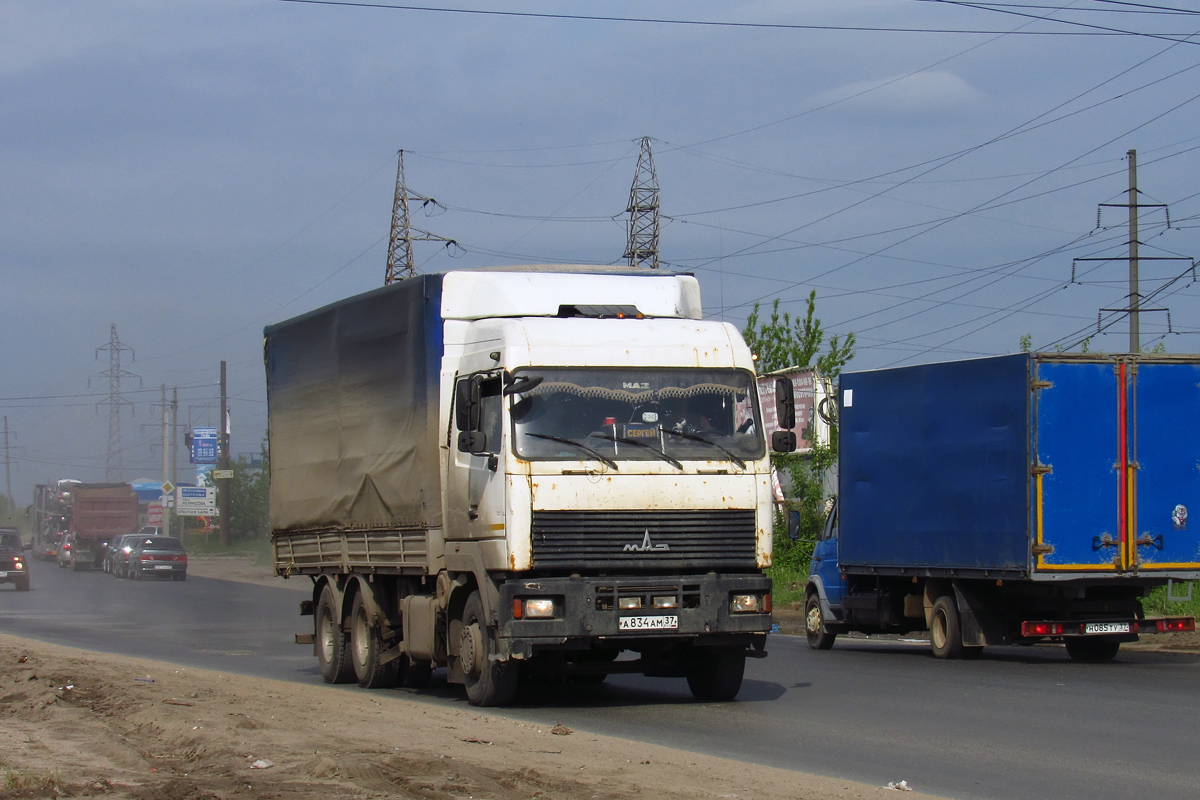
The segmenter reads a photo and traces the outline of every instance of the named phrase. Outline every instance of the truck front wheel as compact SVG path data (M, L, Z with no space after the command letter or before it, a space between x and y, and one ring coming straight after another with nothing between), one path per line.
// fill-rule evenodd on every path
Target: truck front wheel
M963 657L963 648L959 615L954 599L947 594L937 598L932 609L930 627L930 637L932 652L935 657L943 659L957 659Z
M380 688L390 688L396 684L398 660L393 660L385 664L381 662L383 648L378 631L372 624L368 608L361 591L355 596L351 613L350 651L354 670L359 686L369 689Z
M461 634L459 644L459 656L467 695L471 706L500 706L508 704L515 695L518 679L517 666L506 661L495 660L490 657L496 653L494 633L488 628L478 591L470 595L463 609Z
M836 638L836 634L827 632L821 608L819 596L814 592L808 598L805 605L805 624L807 641L810 647L817 650L826 650L832 647Z
M738 694L743 679L745 662L745 649L738 647L725 647L699 650L692 656L688 667L687 678L688 685L695 699L704 702L717 702L731 700Z
M348 637L343 631L336 610L336 605L330 588L325 588L322 592L318 605L316 616L316 630L317 654L320 671L326 683L347 683L355 679L355 672L349 656Z
M1088 663L1101 663L1108 662L1114 659L1118 653L1121 643L1103 639L1093 638L1067 637L1065 641L1066 651L1072 660Z

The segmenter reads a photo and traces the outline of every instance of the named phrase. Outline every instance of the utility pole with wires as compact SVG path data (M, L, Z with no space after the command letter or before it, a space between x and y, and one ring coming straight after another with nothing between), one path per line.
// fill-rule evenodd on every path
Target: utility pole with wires
M411 226L409 201L419 201L423 208L436 207L440 206L436 200L411 191L406 186L404 171L404 152L402 148L399 152L397 175L385 278L385 285L417 274L414 260L413 241L434 241L443 242L446 248L456 247L457 243L453 239L445 238Z
M10 513L14 510L14 502L11 487L11 466L9 438L8 416L4 415L4 441L6 480L7 511Z
M1097 334L1103 330L1101 321L1103 313L1124 314L1129 317L1129 352L1135 354L1141 352L1140 315L1147 312L1165 313L1167 317L1167 332L1172 333L1170 311L1166 308L1148 308L1143 304L1147 297L1140 292L1140 262L1145 261L1189 261L1189 269L1182 274L1195 273L1195 259L1185 256L1145 256L1140 254L1139 225L1140 212L1145 209L1164 209L1167 229L1171 227L1169 209L1166 204L1140 202L1141 193L1138 188L1136 150L1132 149L1127 152L1128 168L1127 203L1100 203L1097 212L1097 229L1101 227L1102 208L1126 208L1128 212L1128 224L1129 234L1127 259L1128 265L1128 303L1125 307L1099 309L1097 323ZM1120 257L1073 258L1071 283L1076 283L1075 262L1106 262L1116 260ZM1161 289L1149 295L1151 300Z
M659 266L659 237L660 227L659 186L652 155L650 137L642 137L636 171L630 192L629 206L626 210L629 215L627 247L625 257L631 267L648 267L656 270Z
M140 387L140 376L123 369L121 365L121 354L128 351L135 358L134 349L120 342L114 323L110 325L110 342L95 349L97 360L101 351L109 352L110 365L109 369L95 376L109 379L109 397L97 403L97 408L106 403L109 407L109 431L105 475L105 480L110 482L119 480L122 472L122 460L120 414L121 408L128 405L133 412L133 402L123 398L121 394L121 378L138 378Z

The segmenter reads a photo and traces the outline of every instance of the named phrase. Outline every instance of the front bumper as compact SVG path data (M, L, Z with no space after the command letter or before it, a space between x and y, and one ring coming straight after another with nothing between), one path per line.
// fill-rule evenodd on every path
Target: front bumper
M594 577L561 577L508 581L500 586L498 645L501 657L530 658L537 650L576 650L600 647L635 650L672 643L686 643L696 646L754 646L760 650L772 625L771 613L731 613L731 597L736 594L770 595L771 579L761 575L721 575L709 573L701 575ZM514 600L549 597L555 601L556 617L549 619L513 619ZM621 630L621 617L661 617L676 616L676 627ZM675 596L676 608L652 608L652 597ZM639 609L621 609L618 602L622 598L641 597L644 605Z

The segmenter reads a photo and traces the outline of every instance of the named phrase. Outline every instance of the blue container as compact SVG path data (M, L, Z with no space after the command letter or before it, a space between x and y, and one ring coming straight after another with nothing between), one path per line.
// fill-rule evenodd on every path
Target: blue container
M1188 520L1188 511L1200 505L1200 357L1019 355L845 374L840 381L839 565L846 572L1049 579L1099 575L1159 574L1191 579L1200 567L1200 520Z

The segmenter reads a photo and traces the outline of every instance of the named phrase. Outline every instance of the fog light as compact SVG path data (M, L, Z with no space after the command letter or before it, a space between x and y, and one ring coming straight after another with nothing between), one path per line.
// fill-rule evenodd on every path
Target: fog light
M758 612L760 608L759 599L758 595L748 594L743 595L734 595L731 604L731 613L753 613Z
M529 599L524 601L524 614L525 618L543 619L547 618L551 618L555 616L555 605L553 600L548 598L538 598L534 599Z
M666 609L675 608L679 605L676 596L654 596L652 600L653 607L657 609Z
M618 608L622 610L630 610L642 608L642 597L622 597L618 599Z
M23 562L19 561L18 561L14 564L14 568L17 570L23 570L25 566Z

